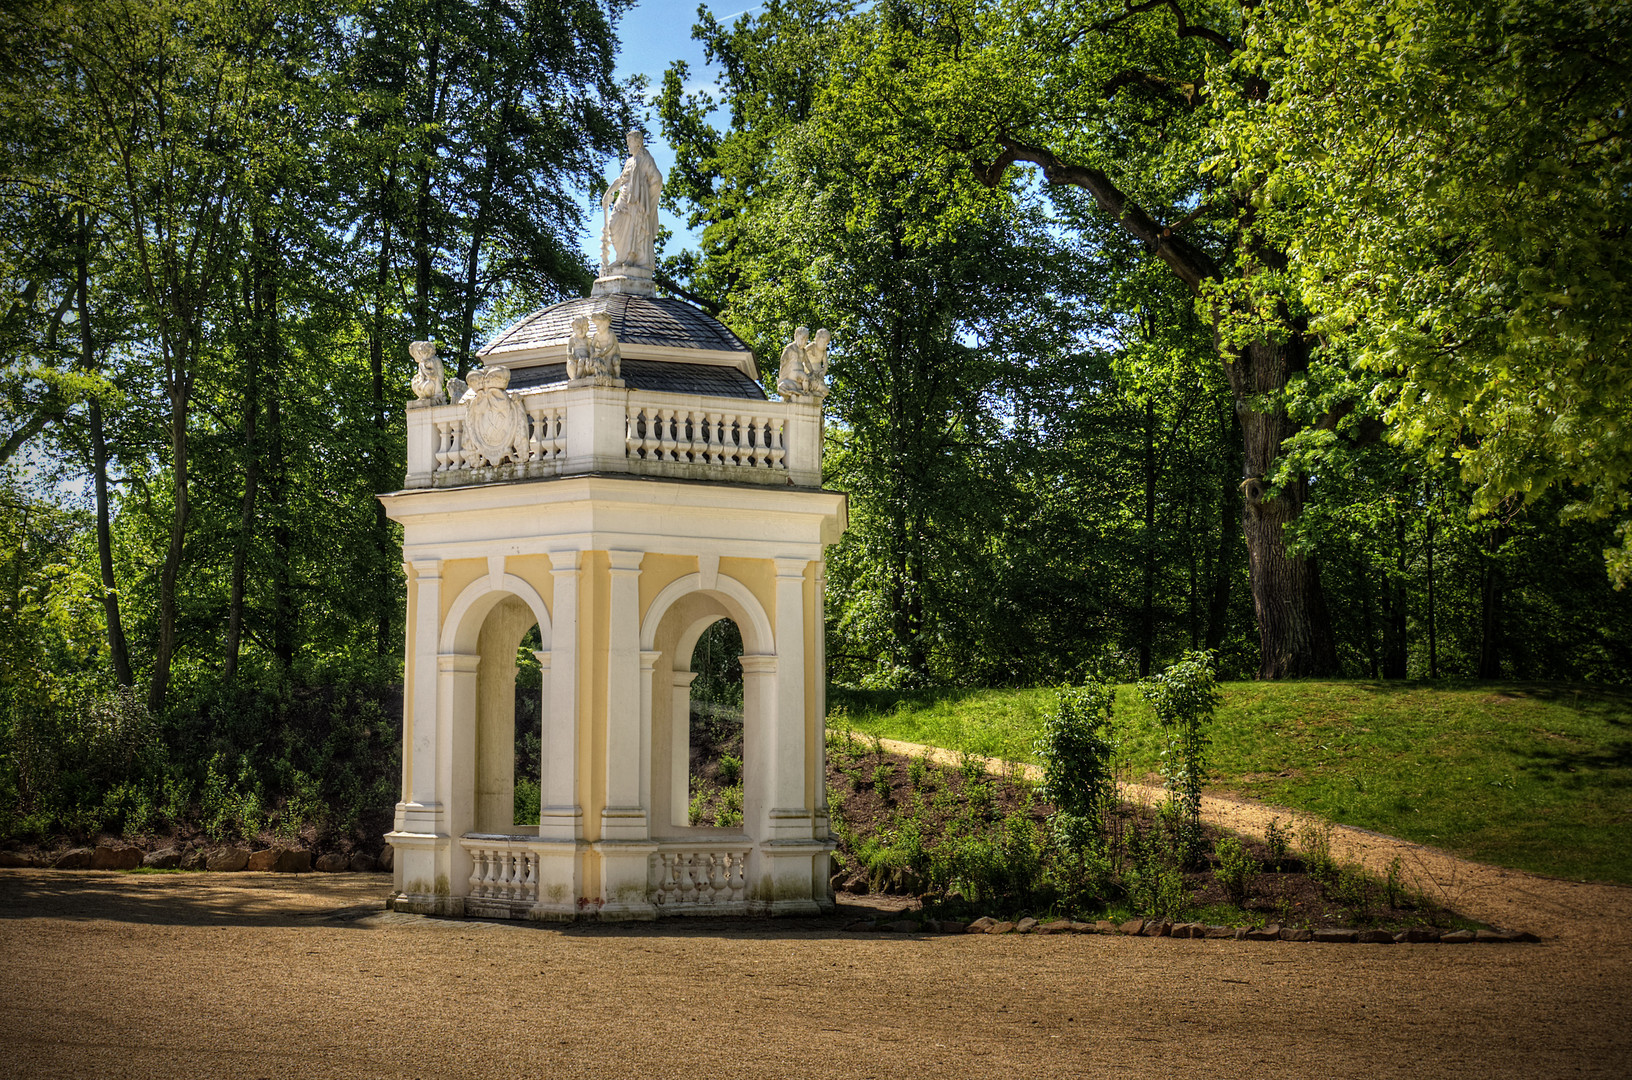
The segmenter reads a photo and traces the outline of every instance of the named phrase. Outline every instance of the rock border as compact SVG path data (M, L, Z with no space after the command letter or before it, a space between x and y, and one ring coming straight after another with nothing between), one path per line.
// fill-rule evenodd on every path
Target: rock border
M393 848L385 844L379 858L359 851L348 856L334 851L317 857L307 848L291 846L256 848L240 844L180 849L172 846L150 852L135 844L105 843L39 855L0 850L0 868L128 871L138 869L180 870L220 872L327 873L389 873L393 867Z
M1500 929L1442 931L1436 928L1415 927L1400 931L1376 929L1283 927L1274 922L1261 926L1233 926L1138 919L1115 923L1104 919L1091 923L1062 919L1043 921L1028 917L1015 922L986 916L971 921L901 918L859 920L844 927L849 932L870 932L951 934L1035 934L1040 935L1083 934L1190 939L1308 942L1327 944L1502 944L1539 943L1541 939L1531 932Z

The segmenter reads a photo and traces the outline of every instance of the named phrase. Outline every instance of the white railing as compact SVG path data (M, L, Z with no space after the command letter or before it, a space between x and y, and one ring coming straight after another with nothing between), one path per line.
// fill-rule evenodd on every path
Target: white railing
M742 844L661 850L653 855L655 879L652 889L652 899L661 914L742 909L747 901L745 872L749 849Z
M567 410L544 395L527 395L522 398L526 409L528 436L524 452L520 447L499 464L515 466L526 475L538 475L557 471L553 468L528 469L527 466L552 465L565 455ZM438 484L453 482L481 482L491 477L484 476L457 477L449 474L472 473L489 465L480 453L466 445L465 434L466 417L461 407L443 407L435 411L440 414L431 420L435 435L434 465L432 470Z
M513 442L479 449L473 445L471 406L457 403L408 409L408 488L450 487L565 475L623 473L733 483L821 487L822 416L819 404L799 401L767 401L590 386L510 392L526 413L525 433L517 422ZM502 423L494 425L489 412L480 430L507 430Z
M539 856L532 846L536 841L531 838L491 835L467 835L459 841L474 861L467 901L495 901L504 904L531 905L537 901Z
M647 463L671 462L697 465L786 471L785 417L766 410L746 411L735 409L677 407L665 404L630 400L626 412L626 455Z

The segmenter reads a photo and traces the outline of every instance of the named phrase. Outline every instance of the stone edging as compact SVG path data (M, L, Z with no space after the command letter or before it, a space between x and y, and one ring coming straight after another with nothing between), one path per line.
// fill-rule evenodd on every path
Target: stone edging
M1536 943L1541 939L1529 932L1491 929L1444 931L1434 928L1419 927L1397 932L1377 929L1332 928L1316 929L1282 927L1274 923L1261 927L1228 926L1135 919L1118 924L1105 920L1089 923L1062 919L1043 922L1029 917L1015 922L983 917L969 923L947 920L901 918L857 921L844 928L853 932L879 931L904 933L971 934L1108 934L1128 936L1334 943L1366 943L1370 944L1419 943L1461 944L1468 943Z
M333 852L314 858L308 849L292 847L275 847L256 850L240 845L182 850L173 847L151 852L134 845L102 844L95 847L81 847L45 857L28 856L13 852L0 852L0 867L70 870L92 870L177 869L222 872L248 871L290 873L321 872L388 872L392 869L393 849L387 844L378 859L361 852L348 856Z

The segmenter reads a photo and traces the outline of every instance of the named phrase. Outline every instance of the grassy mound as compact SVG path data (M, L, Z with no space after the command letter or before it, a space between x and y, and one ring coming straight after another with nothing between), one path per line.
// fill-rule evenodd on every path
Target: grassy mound
M1457 685L1348 681L1222 684L1224 699L1212 728L1210 793L1234 793L1320 815L1330 820L1428 844L1479 861L1562 877L1632 884L1632 852L1624 841L1632 829L1632 694L1603 688L1544 684ZM892 694L833 690L829 700L836 719L863 733L1033 762L1033 745L1053 696L1050 690L947 690ZM1118 737L1124 761L1135 780L1158 771L1160 744L1147 704L1126 685L1117 700Z

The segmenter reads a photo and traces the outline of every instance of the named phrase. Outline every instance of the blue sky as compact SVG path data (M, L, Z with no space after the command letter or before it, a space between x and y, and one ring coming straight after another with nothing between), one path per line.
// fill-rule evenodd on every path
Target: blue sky
M644 0L625 14L619 26L620 48L617 72L620 79L643 73L654 91L661 83L664 71L674 60L685 60L690 66L694 84L710 81L701 43L690 37L698 6L696 0ZM757 11L759 6L743 0L716 0L703 5L725 24L743 14ZM671 253L696 244L696 237L681 220L664 211L661 223L676 234L665 249ZM666 177L674 162L671 150L660 138L654 114L646 122L651 136L648 145ZM601 213L597 202L590 200L592 228L582 240L582 248L592 263L599 262ZM610 181L622 166L622 157L606 160L602 175Z

